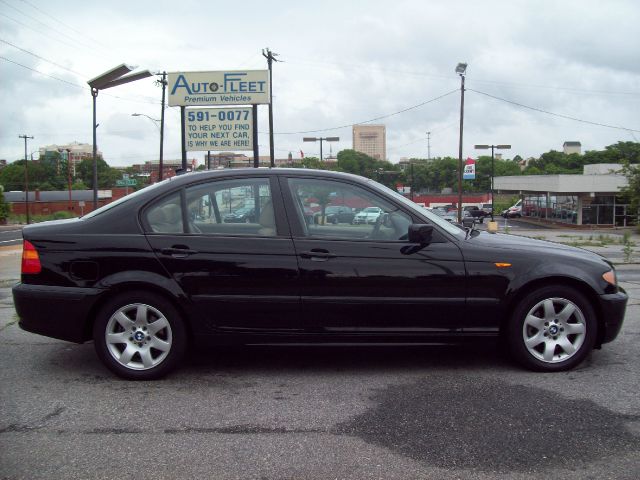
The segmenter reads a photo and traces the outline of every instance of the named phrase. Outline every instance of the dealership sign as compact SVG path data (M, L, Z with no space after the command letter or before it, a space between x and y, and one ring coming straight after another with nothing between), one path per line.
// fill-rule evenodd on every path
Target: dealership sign
M246 71L187 72L178 72L168 73L168 91L169 95L168 102L169 106L235 105L249 105L266 104L270 103L269 88L269 70L250 70Z
M253 128L252 107L236 107L232 108L219 108L187 109L185 116L185 129L186 149L192 151L253 150Z

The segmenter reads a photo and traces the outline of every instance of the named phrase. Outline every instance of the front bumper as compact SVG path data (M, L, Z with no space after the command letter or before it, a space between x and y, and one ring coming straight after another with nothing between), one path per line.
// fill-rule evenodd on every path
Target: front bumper
M19 318L19 326L26 331L54 338L78 343L82 343L90 338L90 332L87 327L88 316L103 290L92 288L60 287L24 284L20 283L12 288L15 308Z
M617 337L622 327L624 319L628 297L624 289L619 288L619 292L612 294L599 295L599 299L602 315L602 322L604 329L600 338L600 344L611 342Z

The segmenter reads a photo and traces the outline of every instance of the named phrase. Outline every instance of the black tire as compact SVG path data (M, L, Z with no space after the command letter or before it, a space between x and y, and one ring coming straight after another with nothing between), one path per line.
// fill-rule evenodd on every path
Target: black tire
M514 359L529 370L548 372L569 370L581 363L593 349L597 335L598 323L594 309L585 296L574 288L557 285L540 288L525 296L515 308L507 330L507 339L510 351Z
M98 356L108 369L120 377L131 380L151 380L161 378L178 366L184 354L187 344L186 330L183 321L174 306L168 300L157 294L145 291L131 291L117 296L107 302L101 309L96 319L93 330L94 345ZM107 341L108 336L112 341Z

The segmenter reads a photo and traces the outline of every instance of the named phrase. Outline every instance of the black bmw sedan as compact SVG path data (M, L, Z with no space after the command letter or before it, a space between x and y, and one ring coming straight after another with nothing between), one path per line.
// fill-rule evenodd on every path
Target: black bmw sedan
M23 330L78 343L93 340L99 358L116 374L129 379L158 379L177 366L185 351L200 343L437 343L476 339L480 341L502 336L515 359L530 370L559 371L577 366L591 350L613 340L621 329L628 295L618 286L613 266L600 256L580 249L510 235L490 234L453 225L374 181L348 174L298 169L249 169L192 173L168 179L76 219L25 226L21 282L12 289L16 308ZM321 207L378 208L383 212L374 223L317 223L305 212L310 204ZM226 215L251 205L256 214L250 223L225 223Z

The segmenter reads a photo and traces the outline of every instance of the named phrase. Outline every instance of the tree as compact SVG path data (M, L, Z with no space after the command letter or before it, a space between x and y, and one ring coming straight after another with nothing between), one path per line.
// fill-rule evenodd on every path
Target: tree
M360 175L380 182L388 186L392 186L398 179L402 175L399 166L385 160L378 160L363 153L350 149L341 150L337 155L337 167L338 171Z
M626 161L623 167L623 172L628 181L628 185L622 189L622 193L628 200L631 206L632 211L637 211L640 207L640 165L627 162Z
M10 206L4 199L4 189L0 184L0 224L6 224L6 221L8 216L10 212Z
M110 167L101 157L97 157L98 188L112 188L115 184L116 180L120 179L122 174L119 170ZM86 185L91 189L93 189L93 159L85 159L77 164L77 177Z
M300 162L296 162L286 166L288 168L301 168L322 169L327 169L327 164L320 162L319 158L315 157L304 157Z

